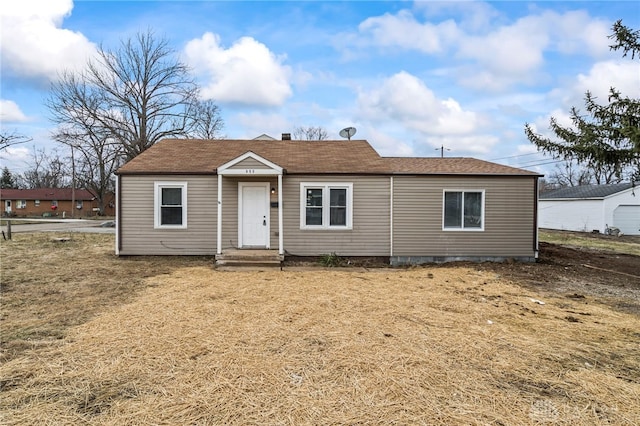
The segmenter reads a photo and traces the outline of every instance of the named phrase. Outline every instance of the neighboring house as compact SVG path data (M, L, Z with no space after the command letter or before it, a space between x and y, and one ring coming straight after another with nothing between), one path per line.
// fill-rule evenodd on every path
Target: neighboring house
M623 234L634 235L640 235L640 181L633 185L629 183L602 185L589 185L564 188L543 193L539 196L539 224L541 228L587 232L596 231L604 233L607 226L619 228Z
M85 189L57 188L40 188L38 189L0 189L0 202L4 216L31 217L37 216L76 217L96 216L98 206L95 196ZM115 216L115 202L113 194L105 205L105 215Z
M241 248L277 249L280 255L314 256L333 253L343 256L382 256L397 264L458 260L501 260L509 258L532 262L537 256L537 173L469 158L383 158L364 140L318 141L264 140L173 140L161 141L120 168L117 173L117 255L223 255L226 250Z

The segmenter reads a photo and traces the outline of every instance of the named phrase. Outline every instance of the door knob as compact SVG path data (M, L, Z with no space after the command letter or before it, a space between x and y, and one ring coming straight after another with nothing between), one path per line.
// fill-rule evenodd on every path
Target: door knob
M266 216L264 216L263 219L263 226L266 226Z

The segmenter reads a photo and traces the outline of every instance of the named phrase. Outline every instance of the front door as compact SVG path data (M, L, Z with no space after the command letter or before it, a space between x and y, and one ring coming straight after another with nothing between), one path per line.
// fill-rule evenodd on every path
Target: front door
M12 211L12 207L11 200L5 200L5 213L6 211L7 215L10 215Z
M239 236L239 246L244 248L251 247L269 248L269 183L257 182L239 182L238 210L239 214L238 228Z

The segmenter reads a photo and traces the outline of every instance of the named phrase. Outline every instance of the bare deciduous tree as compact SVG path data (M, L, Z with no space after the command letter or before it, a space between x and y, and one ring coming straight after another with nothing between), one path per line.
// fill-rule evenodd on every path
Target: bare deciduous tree
M583 168L571 161L567 161L556 165L554 171L548 176L548 183L552 185L556 188L572 187L576 186L585 185L592 183L592 175L587 169Z
M106 200L110 192L115 192L113 177L116 170L122 163L121 146L110 139L107 135L93 132L91 128L87 128L85 133L76 133L72 130L58 129L54 136L57 140L71 148L73 186L89 190L96 198L100 214L104 214Z
M296 140L319 141L328 139L328 132L324 128L320 126L316 127L312 126L304 127L306 126L299 126L294 129L293 134L293 139Z
M546 183L553 188L558 188L569 187L593 184L607 184L620 183L623 179L617 173L614 165L607 166L602 164L598 167L593 167L581 165L574 161L566 161L556 165L553 172L549 174L548 179Z
M20 144L30 142L32 139L20 134L16 132L10 132L3 130L0 133L0 151L4 150L9 147Z
M221 116L219 107L213 100L207 100L205 101L197 101L192 104L189 116L190 116L192 123L190 127L189 137L204 139L215 139L220 137L222 128L224 127L224 121Z
M75 74L69 71L62 73L59 80L53 85L47 104L52 115L52 121L60 126L75 128L79 123L82 133L89 122L95 133L105 135L120 145L125 160L130 160L162 139L169 137L186 137L193 127L192 106L197 97L198 87L189 73L188 67L176 59L174 50L170 50L167 39L157 39L151 30L123 41L118 50L109 50L101 46L96 59L89 61L83 73Z
M67 165L67 161L60 157L56 150L51 154L47 154L44 149L36 149L34 146L34 150L31 156L31 168L18 177L18 186L31 189L40 188L62 188L70 186L69 171Z

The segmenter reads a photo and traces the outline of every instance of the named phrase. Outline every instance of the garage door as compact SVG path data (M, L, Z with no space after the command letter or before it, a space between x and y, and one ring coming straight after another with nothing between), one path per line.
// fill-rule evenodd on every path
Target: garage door
M634 205L619 205L614 211L613 218L614 226L619 228L622 233L629 235L640 235L640 206Z

